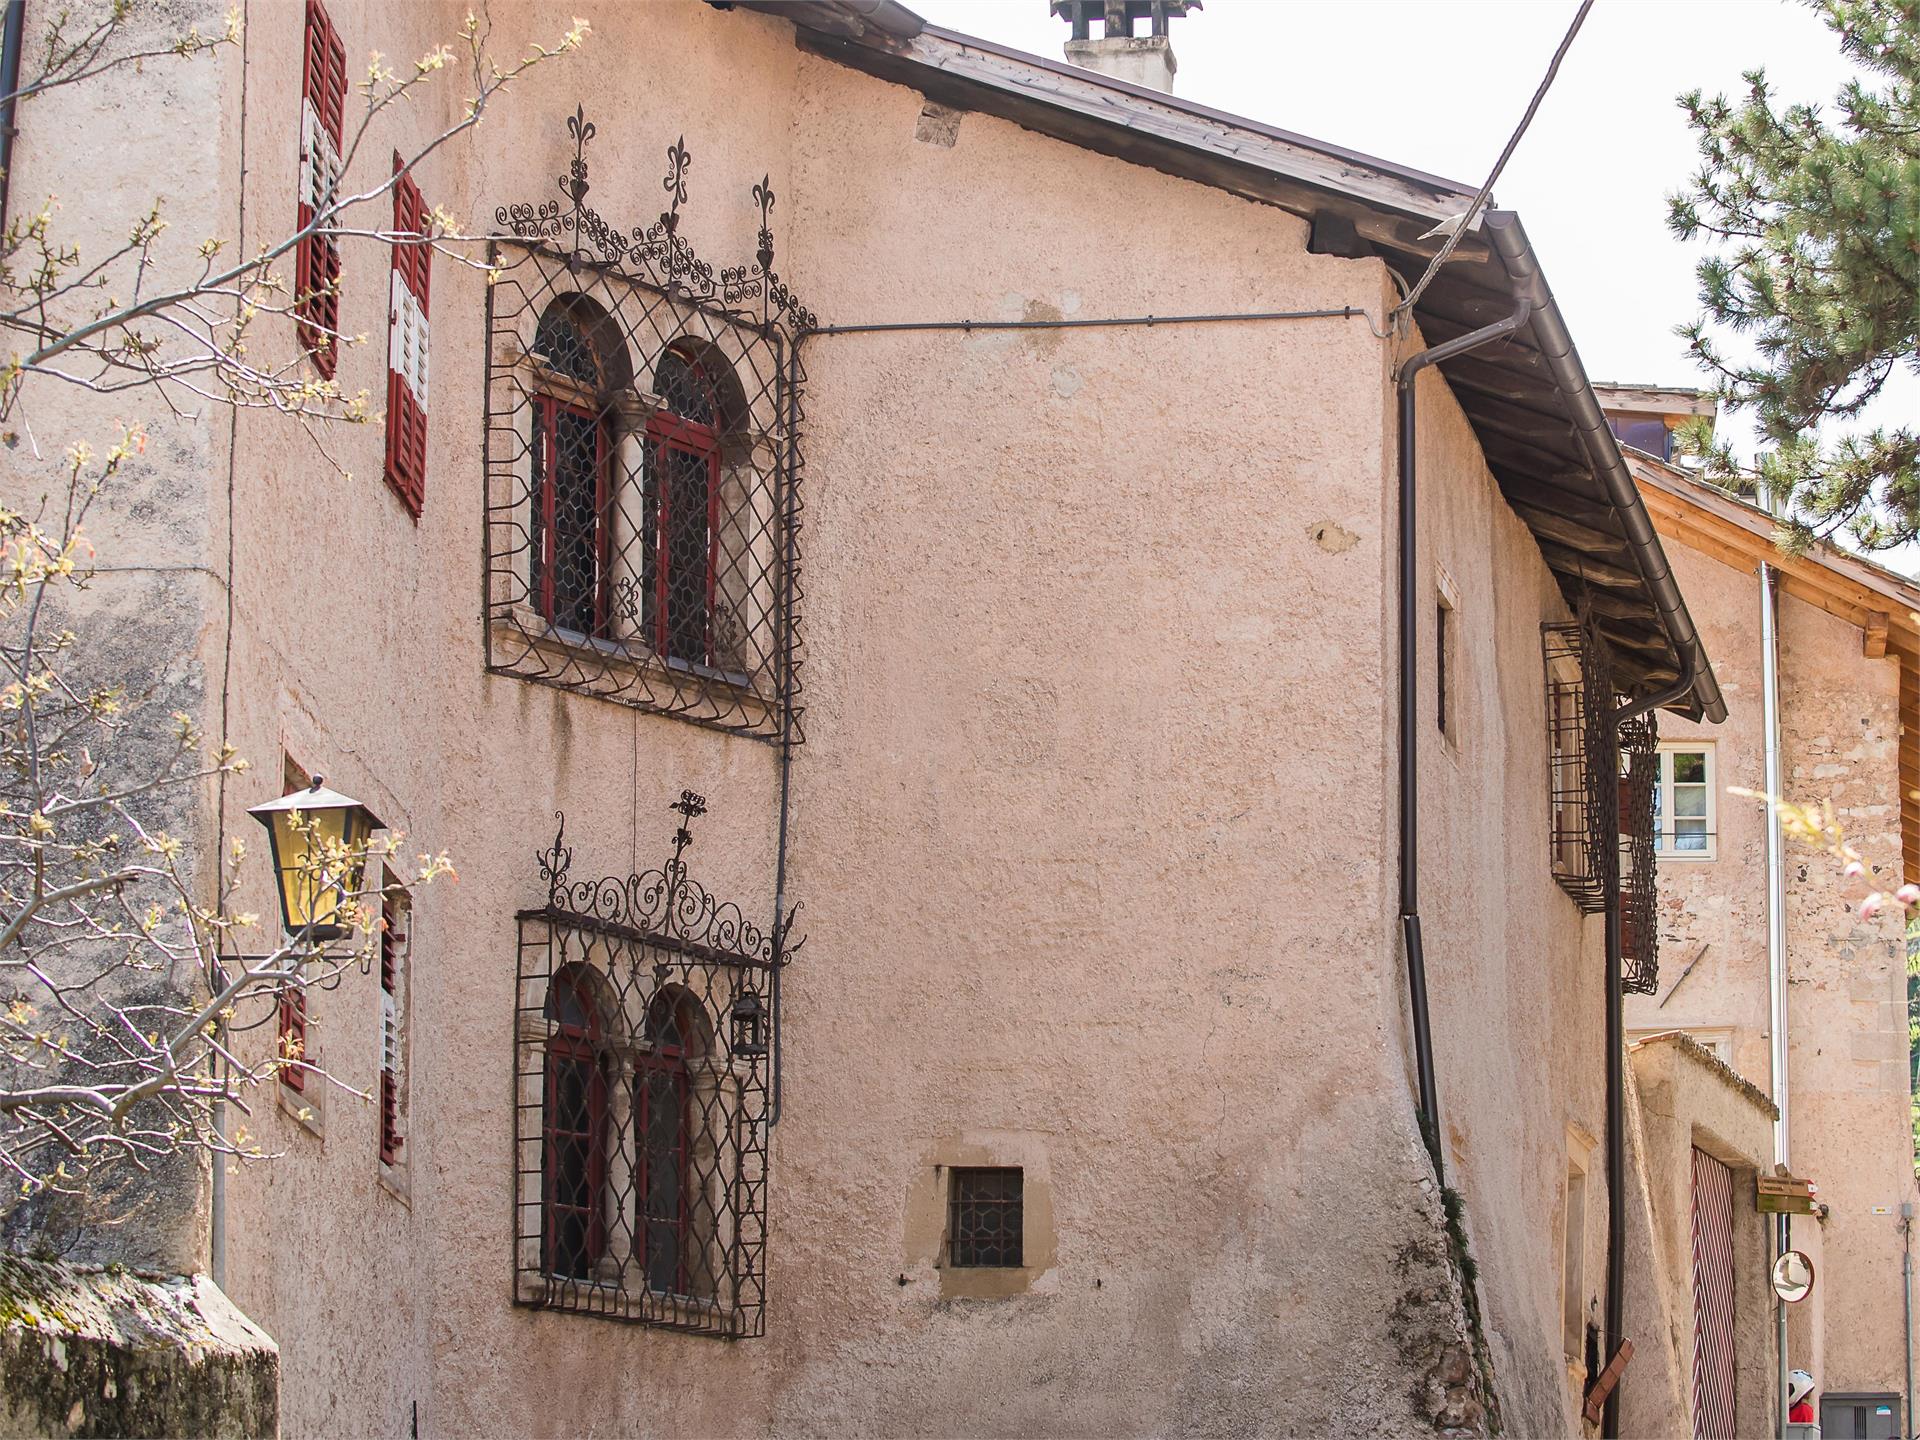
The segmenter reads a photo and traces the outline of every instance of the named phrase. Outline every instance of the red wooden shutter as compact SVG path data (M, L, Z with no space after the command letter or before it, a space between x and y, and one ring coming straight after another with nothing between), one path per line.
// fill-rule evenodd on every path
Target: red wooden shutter
M403 929L408 911L390 891L383 901L383 925L380 939L382 1007L380 1095L381 1103L379 1151L382 1162L396 1164L402 1145L399 1121L400 1034L399 1029L400 970L406 939Z
M304 232L324 206L332 201L339 177L346 94L345 50L320 0L307 0L303 64L303 91L298 226ZM301 347L310 353L318 373L329 380L336 375L340 262L337 241L328 235L306 235L296 248L295 305L296 327Z
M385 478L417 521L424 507L429 334L428 317L431 246L424 238L429 232L428 214L421 193L403 167L402 157L395 152L394 233L412 234L424 237L418 241L394 242L391 280Z
M280 1053L283 1058L305 1061L306 1057L306 1008L304 990L290 987L282 990L279 1004L278 1031ZM297 1067L289 1067L280 1071L281 1082L293 1091L304 1091L305 1071Z

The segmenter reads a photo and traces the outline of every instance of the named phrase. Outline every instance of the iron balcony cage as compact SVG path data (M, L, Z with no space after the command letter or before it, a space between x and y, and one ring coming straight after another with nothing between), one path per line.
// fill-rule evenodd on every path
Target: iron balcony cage
M487 669L764 739L798 742L802 376L795 339L815 324L773 268L772 187L766 179L752 189L759 215L758 248L751 263L715 270L679 233L692 159L682 140L667 149L666 208L652 223L621 231L585 203L590 187L585 148L597 129L578 109L567 121L575 152L556 201L499 206L489 250L485 564Z
M1619 858L1623 979L1623 987L1628 993L1656 994L1658 974L1657 916L1657 872L1655 842L1655 801L1658 779L1657 722L1652 712L1620 725L1619 812Z
M1616 789L1618 769L1609 711L1613 694L1606 651L1587 622L1578 620L1541 626L1546 695L1551 870L1557 882L1585 913L1602 912L1614 882Z
M516 1303L725 1338L764 1335L771 1069L778 1061L777 972L797 948L784 921L764 931L690 877L685 857L703 800L689 791L674 807L682 816L668 860L645 874L573 881L563 827L539 862L548 886L546 904L520 913L516 999L514 1267Z
M1542 626L1547 712L1551 863L1554 877L1585 913L1600 913L1617 888L1621 910L1623 986L1630 993L1654 994L1657 982L1657 885L1654 815L1658 769L1657 722L1651 713L1614 727L1610 714L1625 701L1614 692L1606 647L1585 618Z

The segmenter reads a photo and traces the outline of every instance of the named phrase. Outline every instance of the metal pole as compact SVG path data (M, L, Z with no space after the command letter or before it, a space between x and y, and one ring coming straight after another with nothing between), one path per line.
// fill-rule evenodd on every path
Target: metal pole
M1606 862L1609 872L1604 923L1606 966L1605 1028L1607 1105L1606 1145L1608 1176L1607 1259L1602 1366L1610 1362L1624 1335L1624 1254L1626 1219L1625 1189L1626 1165L1624 1100L1625 1086L1623 941L1618 872L1617 803L1613 804L1615 823L1607 828L1615 836ZM1605 1440L1617 1440L1622 1386L1616 1384L1603 1404L1601 1433ZM1589 763L1601 763L1601 757L1590 757Z
M1781 1440L1785 1440L1789 1409L1787 1353L1788 1341L1788 1314L1786 1300L1776 1297L1777 1325L1777 1348L1778 1433ZM1776 1256L1785 1253L1790 1246L1790 1216L1783 1214L1776 1218Z
M1773 1100L1778 1110L1774 1130L1776 1166L1790 1165L1789 1088L1783 838L1776 809L1783 785L1779 735L1778 644L1774 570L1763 561L1759 569L1763 676L1763 718L1765 751L1767 898L1767 927L1770 1015L1770 1064ZM1777 1383L1779 1410L1778 1434L1784 1440L1787 1422L1788 1347L1786 1302L1777 1299ZM1789 1249L1788 1219L1783 1214L1778 1225L1778 1252Z
M17 129L18 92L24 37L25 0L7 0L4 21L0 26L0 229L5 226L13 163L13 144Z
M1905 1353L1905 1417L1902 1436L1912 1436L1915 1432L1913 1405L1914 1379L1913 1350L1912 1276L1912 1248L1913 1202L1903 1202L1901 1207L1903 1239L1903 1310Z

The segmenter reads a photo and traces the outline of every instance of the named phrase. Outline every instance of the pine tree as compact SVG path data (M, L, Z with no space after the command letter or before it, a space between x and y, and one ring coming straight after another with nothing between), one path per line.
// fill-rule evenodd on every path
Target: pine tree
M1755 464L1743 466L1702 428L1687 439L1714 479L1782 501L1784 542L1796 547L1841 530L1866 549L1881 549L1920 538L1920 425L1866 424L1862 414L1897 374L1920 374L1920 0L1810 0L1861 72L1842 87L1830 111L1809 103L1779 107L1762 68L1746 72L1747 93L1739 103L1693 91L1680 97L1703 161L1686 190L1670 199L1669 226L1682 240L1704 240L1712 250L1697 266L1703 315L1679 329L1727 409L1754 415L1761 447Z

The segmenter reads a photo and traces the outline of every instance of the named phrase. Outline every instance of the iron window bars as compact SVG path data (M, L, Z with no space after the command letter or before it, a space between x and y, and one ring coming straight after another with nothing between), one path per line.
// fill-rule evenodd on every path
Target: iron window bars
M794 340L816 323L773 269L772 188L765 179L752 192L759 214L758 248L751 264L717 269L697 256L678 230L692 159L682 140L667 149L666 209L650 224L620 231L583 202L590 188L585 149L596 128L579 109L567 122L575 152L558 201L499 206L489 254L486 523L487 668L763 739L798 742L801 369Z
M689 876L685 853L705 801L688 791L673 808L682 815L668 860L646 874L572 881L563 825L539 863L549 889L544 906L520 912L516 1003L514 1272L516 1303L722 1337L755 1337L764 1334L770 1067L778 1050L777 972L799 946L789 943L791 913L765 932Z
M1610 713L1621 700L1614 694L1606 649L1585 618L1542 626L1548 739L1551 866L1555 879L1583 911L1598 914L1617 885L1620 899L1624 989L1631 993L1654 993L1657 982L1657 929L1653 802L1658 773L1657 723L1651 714L1626 722L1615 735Z
M1654 800L1658 777L1657 723L1652 712L1620 725L1619 844L1623 970L1623 987L1628 993L1655 994L1657 989L1657 879Z
M948 1223L948 1263L955 1268L1021 1267L1024 1261L1023 1170L1009 1167L963 1168L951 1169Z
M1605 651L1588 623L1577 621L1542 625L1548 739L1551 867L1555 879L1585 913L1602 912L1612 883L1617 767L1608 713L1613 693Z

